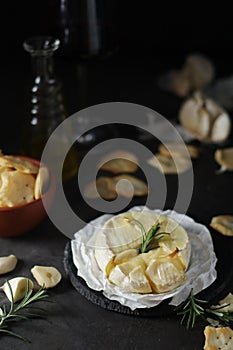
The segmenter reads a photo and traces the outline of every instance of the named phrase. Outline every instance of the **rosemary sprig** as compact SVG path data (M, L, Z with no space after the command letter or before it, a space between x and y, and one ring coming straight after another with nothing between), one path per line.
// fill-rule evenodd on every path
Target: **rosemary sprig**
M164 236L161 234L157 234L157 233L160 228L160 224L158 223L151 226L151 227L146 234L146 235L143 236L141 249L141 253L145 253L149 251L150 250L149 246L152 242L152 240L154 244L154 248L156 248L155 242L156 243Z
M231 323L233 323L233 312L228 312L224 311L224 308L230 305L228 304L223 306L222 305L215 307L217 306L211 306L211 308L207 309L206 312L207 313L209 314L222 325L225 326L231 326Z
M164 234L165 235L171 234L167 232L163 232L157 233L158 232L160 228L160 224L158 223L152 225L148 231L147 233L143 225L140 221L136 219L133 219L129 221L131 221L135 222L139 227L141 231L142 235L142 243L140 251L141 253L145 253L152 249L158 248L160 246L157 244L159 240L163 238Z
M231 326L231 323L233 323L233 312L224 312L224 307L229 305L212 306L209 308L203 306L208 304L208 301L196 298L193 294L193 290L191 289L190 293L186 300L177 306L174 310L177 311L177 315L182 316L181 323L182 325L185 321L187 329L195 327L194 326L197 318L201 318L207 322L207 323L211 323L210 318L212 318L217 321L218 321L220 325L225 326Z
M28 281L26 293L24 297L18 305L15 304L14 301L12 289L10 283L6 281L10 291L11 298L11 302L10 307L8 312L5 303L0 310L0 333L6 333L10 335L14 336L27 342L27 339L16 333L8 329L8 322L21 320L19 319L27 320L31 318L41 318L42 316L41 314L29 312L23 312L21 311L27 309L45 311L44 309L30 306L31 304L47 298L46 290L42 287L32 296L33 291L29 289L29 283Z
M197 317L201 317L203 320L205 313L205 311L202 305L207 303L207 301L201 300L196 298L193 294L193 289L191 289L190 293L186 300L180 304L175 308L175 311L179 311L177 313L178 316L182 315L181 324L183 324L186 320L186 329L193 328Z

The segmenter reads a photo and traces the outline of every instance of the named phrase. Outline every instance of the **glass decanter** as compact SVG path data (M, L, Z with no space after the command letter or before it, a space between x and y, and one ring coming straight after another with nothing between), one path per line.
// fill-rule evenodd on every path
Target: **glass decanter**
M34 158L40 159L45 145L51 134L61 122L63 122L67 116L65 110L63 100L61 83L54 73L54 68L53 53L59 48L60 42L57 38L43 36L38 36L27 39L23 44L23 48L31 54L32 65L33 83L31 88L30 109L29 117L22 125L21 153ZM78 158L75 146L73 146L68 153L65 160L63 168L63 181L71 179L77 173L78 167ZM55 163L59 155L59 147L53 157ZM62 138L62 142L65 142L65 138Z

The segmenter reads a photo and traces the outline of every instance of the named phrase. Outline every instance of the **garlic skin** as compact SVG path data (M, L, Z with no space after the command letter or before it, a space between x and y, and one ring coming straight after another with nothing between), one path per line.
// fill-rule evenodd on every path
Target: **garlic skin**
M13 301L16 302L24 297L27 291L27 286L31 291L34 287L34 286L33 282L30 279L23 277L17 277L8 281L8 283L6 281L4 284L1 288L4 292L9 300L12 302L11 292L8 284L9 283L11 287L12 291Z
M62 277L60 272L54 267L50 266L41 266L35 265L31 270L31 272L33 276L36 280L39 285L47 289L50 288L55 287L60 281Z
M11 254L12 255L1 257L0 258L0 275L2 275L12 271L15 269L17 262L18 261L16 256Z
M202 142L213 143L217 144L222 142L226 140L230 134L231 128L231 120L229 115L226 110L225 110L213 100L210 98L203 95L200 91L196 91L191 97L186 99L182 105L178 113L180 124L187 130L195 137Z

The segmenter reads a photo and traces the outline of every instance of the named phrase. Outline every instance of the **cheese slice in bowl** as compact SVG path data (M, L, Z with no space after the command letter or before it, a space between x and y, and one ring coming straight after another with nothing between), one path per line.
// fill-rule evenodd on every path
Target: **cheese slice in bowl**
M98 232L96 236L95 257L98 265L110 282L127 291L141 294L150 293L162 293L170 291L176 288L185 281L185 272L188 267L190 258L191 248L189 237L185 229L170 217L150 211L132 211L114 216L108 220ZM150 242L146 250L142 250L142 243L150 229L153 225L159 225L154 237Z

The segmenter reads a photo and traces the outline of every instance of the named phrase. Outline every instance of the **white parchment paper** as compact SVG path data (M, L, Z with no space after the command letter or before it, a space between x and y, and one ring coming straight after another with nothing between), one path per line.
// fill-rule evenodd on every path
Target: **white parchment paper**
M191 254L190 263L186 275L186 282L171 292L160 294L140 294L127 292L110 283L98 266L94 254L94 249L93 244L95 236L99 229L112 215L106 214L92 221L75 234L75 238L71 242L73 261L77 269L77 275L83 278L89 287L98 291L103 291L104 296L112 300L116 300L122 304L129 307L133 310L137 308L148 308L156 306L164 300L172 297L170 304L176 306L187 298L191 288L195 294L206 288L213 283L217 276L215 267L217 260L213 247L212 239L208 229L204 225L197 223L191 218L183 214L170 210L163 211L159 210L152 210L144 206L135 206L128 211L145 210L149 210L161 214L167 215L176 221L185 228L189 236L191 244Z

